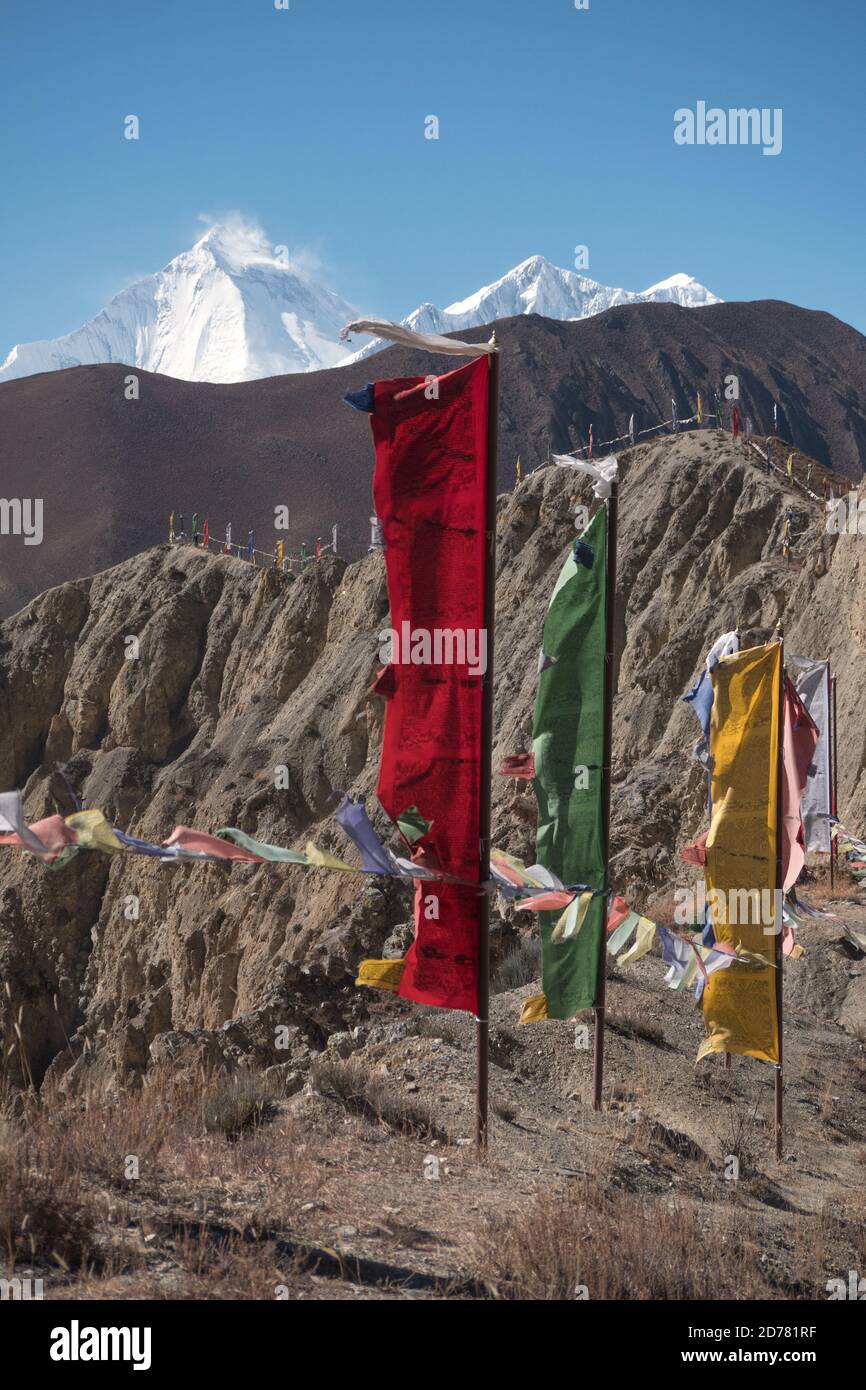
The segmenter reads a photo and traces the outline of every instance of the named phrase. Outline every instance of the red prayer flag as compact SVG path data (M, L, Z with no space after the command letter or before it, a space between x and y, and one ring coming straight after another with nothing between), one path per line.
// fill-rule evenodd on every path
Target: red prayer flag
M534 752L529 752L507 756L503 759L499 771L501 776L529 780L535 778Z
M371 421L376 450L374 507L382 529L394 641L388 679L376 681L387 701L377 797L392 820L411 804L433 825L419 842L451 876L480 883L480 804L482 684L479 662L461 661L436 643L436 633L463 633L464 656L484 650L485 502L487 477L489 360L485 355L437 379L393 379L375 383ZM480 895L474 889L451 884L417 882L415 900L415 940L408 952L398 994L418 1002L477 1012Z
M610 905L607 920L607 929L608 933L612 932L628 917L630 910L628 903L621 895L615 895Z
M66 847L75 844L77 838L75 832L66 825L62 816L55 814L31 824L28 828L45 847L44 853L34 850L30 851L45 862L50 863L59 856ZM17 845L29 848L20 835L16 833L0 835L0 845Z
M203 546L206 550L209 546L209 522L206 517L204 524L203 535Z

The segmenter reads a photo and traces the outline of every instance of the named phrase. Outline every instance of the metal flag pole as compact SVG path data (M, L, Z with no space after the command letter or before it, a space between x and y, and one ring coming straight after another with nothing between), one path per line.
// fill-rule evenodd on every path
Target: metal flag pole
M482 680L482 739L480 777L480 881L486 886L490 878L493 728L493 692L496 559L496 533L500 357L498 350L489 355L488 400L488 441L485 518L485 543L484 623L487 641L487 665ZM479 1152L486 1152L488 1139L490 963L489 950L490 894L484 889L479 895L478 934L478 1012L476 1022L476 1146ZM489 341L496 343L495 330Z
M784 682L785 678L783 629L780 622L775 632L780 645L780 674L778 718L776 809L776 908L777 914L775 940L775 979L778 1045L778 1062L775 1073L775 1152L777 1160L781 1160L783 1155L783 1098L784 1082L783 1059L783 963L782 938L783 916L783 816L782 811L784 720Z
M607 502L606 572L605 655L604 689L605 711L602 768L602 827L606 893L610 888L610 811L611 801L614 671L618 514L618 479L611 483L611 495ZM607 922L608 902L605 896L599 951L594 1025L593 1109L601 1110L604 1070L604 1043L606 1000Z
M831 772L831 792L830 799L831 813L834 819L837 815L837 737L836 692L837 678L833 674L830 679L830 698L831 708L830 712L831 730L830 766ZM838 852L838 838L832 835L830 853L830 885L832 890L835 883L835 869Z

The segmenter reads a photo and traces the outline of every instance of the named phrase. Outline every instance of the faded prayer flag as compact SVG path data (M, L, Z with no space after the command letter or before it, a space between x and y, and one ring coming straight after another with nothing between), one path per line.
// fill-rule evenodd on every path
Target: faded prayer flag
M782 791L782 853L783 887L786 891L795 884L805 864L805 839L802 812L803 795L818 741L818 729L787 674L784 679L783 770Z
M829 662L793 655L786 655L786 662L792 674L797 691L818 730L818 742L810 768L802 805L806 850L830 853L831 778L830 677Z

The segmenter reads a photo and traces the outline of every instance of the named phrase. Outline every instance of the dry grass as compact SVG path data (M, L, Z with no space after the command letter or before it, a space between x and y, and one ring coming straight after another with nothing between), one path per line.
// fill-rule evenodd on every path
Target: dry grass
M459 1011L445 1010L425 1010L420 1020L419 1029L420 1036L442 1039L456 1045L464 1043L470 1035L470 1024L467 1016Z
M238 1234L223 1238L206 1233L202 1236L190 1231L182 1235L176 1243L174 1251L175 1261L188 1277L184 1297L200 1299L273 1299L279 1296L280 1286L289 1288L296 1271L288 1273L277 1266L280 1258L272 1242L250 1242Z
M767 1141L764 1122L760 1112L760 1099L756 1098L752 1106L740 1099L738 1085L728 1073L722 1073L721 1078L715 1077L715 1099L721 1103L714 1126L718 1145L717 1159L722 1167L726 1168L732 1156L739 1162L739 1178L748 1179L759 1173L760 1161L767 1151ZM736 1190L736 1182L731 1182L731 1190Z
M505 1297L526 1300L572 1300L579 1298L618 1300L748 1299L769 1297L774 1293L761 1267L760 1252L748 1242L746 1226L740 1231L702 1221L694 1209L673 1201L649 1209L640 1198L604 1189L589 1180L573 1187L565 1197L541 1193L527 1214L488 1220L478 1238L475 1253L476 1275Z
M93 1203L86 1198L75 1174L65 1169L56 1170L50 1150L37 1141L21 1142L11 1128L5 1130L0 1141L0 1249L8 1278L19 1265L51 1265L74 1269L99 1261L95 1235L96 1215Z
M504 955L493 977L493 989L494 993L511 991L531 983L541 977L541 955L540 938L534 934L528 934L521 937L517 943Z
M817 908L824 909L833 901L846 900L855 900L863 888L862 883L855 879L841 860L837 865L834 885L831 890L829 869L823 867L809 871L798 888L798 896L803 897L808 904Z
M263 1075L245 1069L230 1076L215 1077L202 1092L202 1119L204 1131L209 1134L219 1133L233 1139L268 1120L274 1113L275 1090Z
M0 1259L5 1258L7 1273L23 1262L53 1264L76 1271L93 1264L110 1272L118 1256L125 1267L131 1263L117 1227L146 1228L148 1211L170 1200L188 1210L220 1209L230 1188L260 1223L283 1228L295 1218L300 1204L317 1194L322 1173L298 1140L291 1118L279 1114L275 1123L266 1123L275 1112L269 1085L261 1075L241 1072L232 1077L200 1074L173 1078L156 1072L150 1084L110 1102L93 1092L70 1100L50 1087L24 1100L16 1117L0 1121Z
M663 1047L667 1045L663 1030L656 1024L644 1020L634 1013L620 1011L615 1014L608 1014L605 1021L607 1027L621 1036L633 1039L641 1039L654 1045Z
M430 1108L426 1103L397 1090L382 1073L373 1070L360 1059L353 1057L343 1060L324 1057L312 1068L312 1083L321 1095L340 1104L348 1111L401 1135L450 1143L450 1137L446 1129L436 1121Z

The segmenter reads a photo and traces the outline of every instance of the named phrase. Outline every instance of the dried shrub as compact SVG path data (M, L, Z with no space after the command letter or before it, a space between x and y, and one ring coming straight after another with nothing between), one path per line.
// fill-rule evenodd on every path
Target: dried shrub
M336 1102L348 1111L405 1136L451 1142L446 1129L436 1121L430 1108L425 1102L398 1091L381 1072L371 1070L361 1059L354 1057L344 1060L324 1057L312 1069L312 1084L321 1095Z

